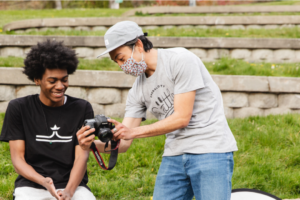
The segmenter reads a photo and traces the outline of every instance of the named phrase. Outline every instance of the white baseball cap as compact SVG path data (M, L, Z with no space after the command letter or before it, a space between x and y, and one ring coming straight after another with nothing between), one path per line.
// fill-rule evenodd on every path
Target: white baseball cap
M104 55L105 54L110 52L123 45L127 42L132 40L144 34L142 30L138 25L138 24L132 21L123 21L117 23L108 29L104 36L104 40L105 44L107 50L101 54L97 56L97 58Z

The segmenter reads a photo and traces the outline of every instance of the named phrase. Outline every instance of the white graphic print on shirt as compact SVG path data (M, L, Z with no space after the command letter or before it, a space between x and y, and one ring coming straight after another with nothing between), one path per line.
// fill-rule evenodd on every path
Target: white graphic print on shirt
M49 143L58 142L62 142L66 143L67 142L71 142L73 136L61 136L58 134L58 130L61 128L59 126L58 128L55 124L54 127L50 127L51 129L52 131L53 129L53 134L51 136L37 135L36 136L36 141L43 142L51 142ZM55 136L60 139L62 140L49 140ZM42 138L44 139L39 139Z
M174 110L174 93L170 92L168 88L165 87L165 85L157 85L152 91L150 97L152 100L152 97L158 99L154 99L155 103L151 110L152 110L152 113L159 119L163 119L173 114ZM160 95L162 96L155 96L160 94L155 94L155 93L159 87L161 91Z

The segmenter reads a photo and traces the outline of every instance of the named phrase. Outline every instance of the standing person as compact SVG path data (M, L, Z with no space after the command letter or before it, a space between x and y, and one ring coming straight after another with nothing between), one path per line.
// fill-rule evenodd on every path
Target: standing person
M61 42L49 41L49 40L31 48L24 62L25 65L23 73L40 87L40 94L32 95L12 100L9 104L6 113L0 138L1 141L9 142L11 157L14 168L19 175L15 181L14 200L95 200L94 196L91 192L87 185L88 179L86 171L89 151L84 151L78 144L76 136L77 131L82 125L85 119L95 117L91 105L87 101L69 96L64 94L68 87L68 76L76 70L78 64L78 60L74 51L66 47Z
M107 50L102 55L109 52L111 59L117 63L126 74L138 76L127 97L125 118L122 123L110 119L117 127L112 130L115 140L122 139L121 144L125 142L124 147L129 148L132 139L166 135L165 147L162 162L156 179L153 200L185 200L192 199L194 195L197 200L230 200L231 192L231 181L233 170L233 151L237 151L236 141L228 125L224 113L221 92L209 73L200 59L185 48L159 49L153 49L153 45L144 35L141 28L135 23L130 21L124 21L116 24L107 31L104 37ZM79 142L83 149L87 149L93 140L93 136L85 138L91 131L85 127L77 133ZM139 126L142 120L146 118L147 109L157 117L159 121L151 125Z

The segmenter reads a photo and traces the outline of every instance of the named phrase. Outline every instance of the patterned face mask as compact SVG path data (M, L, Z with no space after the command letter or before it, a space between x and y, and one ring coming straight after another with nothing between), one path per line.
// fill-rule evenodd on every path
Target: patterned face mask
M140 62L136 62L133 57L134 49L135 46L133 46L133 51L131 57L123 63L120 67L126 74L129 74L136 77L141 75L146 72L145 71L147 67L147 65L144 60L143 57L143 53L142 56L142 60Z

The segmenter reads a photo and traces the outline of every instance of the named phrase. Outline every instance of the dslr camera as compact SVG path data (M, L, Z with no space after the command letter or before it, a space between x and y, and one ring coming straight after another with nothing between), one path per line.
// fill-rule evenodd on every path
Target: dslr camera
M113 134L110 130L116 127L111 123L106 120L111 118L106 117L103 115L96 115L94 119L86 119L84 122L84 126L90 126L90 128L95 128L95 132L91 133L89 136L92 134L93 134L99 138L102 142L106 143L112 140L113 136Z

